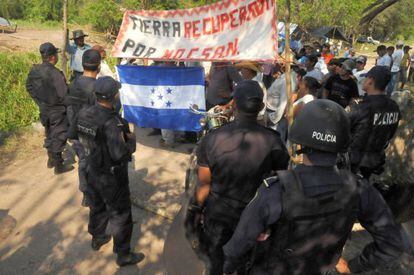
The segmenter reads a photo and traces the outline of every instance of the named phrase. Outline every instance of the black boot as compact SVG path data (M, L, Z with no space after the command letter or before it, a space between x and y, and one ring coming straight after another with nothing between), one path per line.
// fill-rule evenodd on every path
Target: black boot
M116 262L118 266L134 265L142 261L145 257L146 256L142 253L138 253L130 252L126 254L118 253L120 254L118 254Z
M111 241L111 237L112 236L108 235L102 238L97 238L93 237L92 239L91 246L93 250L98 251L99 251L101 247Z
M47 168L51 168L55 167L55 163L53 157L53 155L49 153L48 154Z
M73 166L69 164L65 164L62 157L62 153L56 153L58 154L54 155L54 161L55 165L54 172L55 175L62 174L70 171L74 169L74 167Z

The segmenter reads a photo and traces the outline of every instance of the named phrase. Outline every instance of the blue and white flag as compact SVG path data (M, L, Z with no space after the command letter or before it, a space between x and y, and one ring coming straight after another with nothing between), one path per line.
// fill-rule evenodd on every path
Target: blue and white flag
M126 120L141 127L150 128L167 129L181 131L198 131L202 129L199 123L201 116L191 112L189 108L191 105L196 104L200 110L205 110L205 101L204 70L200 67L167 67L145 66L117 66L120 82L122 83L121 94L121 102L123 106L124 116Z

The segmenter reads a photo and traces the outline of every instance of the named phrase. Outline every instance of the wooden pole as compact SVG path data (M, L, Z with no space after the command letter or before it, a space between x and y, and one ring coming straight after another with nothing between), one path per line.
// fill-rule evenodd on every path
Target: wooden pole
M67 34L68 30L67 21L67 12L68 4L67 0L63 0L63 36L62 55L61 63L62 65L62 70L66 78L67 78L67 63L66 52L67 38L68 40Z
M287 94L287 103L286 114L288 122L289 128L292 123L293 121L293 115L292 96L291 73L291 63L292 61L290 43L290 18L291 4L290 0L286 0L285 17L285 62L286 60L285 67L286 92Z

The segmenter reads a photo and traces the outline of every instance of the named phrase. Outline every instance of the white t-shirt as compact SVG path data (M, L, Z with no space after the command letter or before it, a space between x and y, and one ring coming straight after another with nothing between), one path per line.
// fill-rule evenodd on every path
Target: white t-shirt
M315 69L319 70L324 75L328 74L329 72L329 71L323 57L321 57L320 59L319 57L317 64L315 65Z
M308 73L304 76L307 77L312 77L316 79L320 82L322 82L324 76L322 72L316 68L311 71L307 72Z
M306 104L316 99L315 98L313 95L308 94L306 95L295 102L293 104L294 108L295 107L300 104Z
M102 60L101 63L100 71L96 78L99 78L105 76L109 76L113 78L115 78L115 76L114 74L107 63L105 62L107 61Z
M361 77L361 74L366 74L367 72L367 70L357 71L355 68L352 72L355 77L356 78L358 87L359 93L360 96L364 96L365 92L362 88L366 77Z
M391 70L391 72L398 72L400 71L400 67L404 54L403 50L401 49L399 49L395 51L392 56L393 64Z
M390 56L387 54L386 54L383 56L378 58L377 61L377 66L385 66L389 68L391 67L392 60Z

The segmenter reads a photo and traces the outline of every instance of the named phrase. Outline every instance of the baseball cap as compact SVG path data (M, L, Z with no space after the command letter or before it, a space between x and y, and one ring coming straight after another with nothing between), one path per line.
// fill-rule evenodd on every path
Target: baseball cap
M236 87L232 95L238 109L243 111L247 113L258 113L262 106L264 94L262 89L257 81L249 80L244 80L246 81L239 82Z
M94 88L96 96L99 98L108 100L113 98L118 92L121 87L122 87L121 83L108 76L104 76L99 78L95 81Z
M56 48L52 43L48 42L41 44L39 48L39 51L42 56L51 56L56 54L57 53L61 52L60 49Z
M391 78L391 72L389 68L385 66L374 66L372 69L365 74L362 74L359 76L364 77L369 77L374 78L377 82L384 83L388 84L390 82Z
M352 71L355 67L355 61L351 59L348 59L342 62L342 68L352 73Z
M361 63L366 64L367 60L367 57L365 56L359 56L355 59L356 63Z
M82 65L90 66L99 65L101 62L101 56L99 52L99 51L93 49L89 49L85 51L82 57Z

